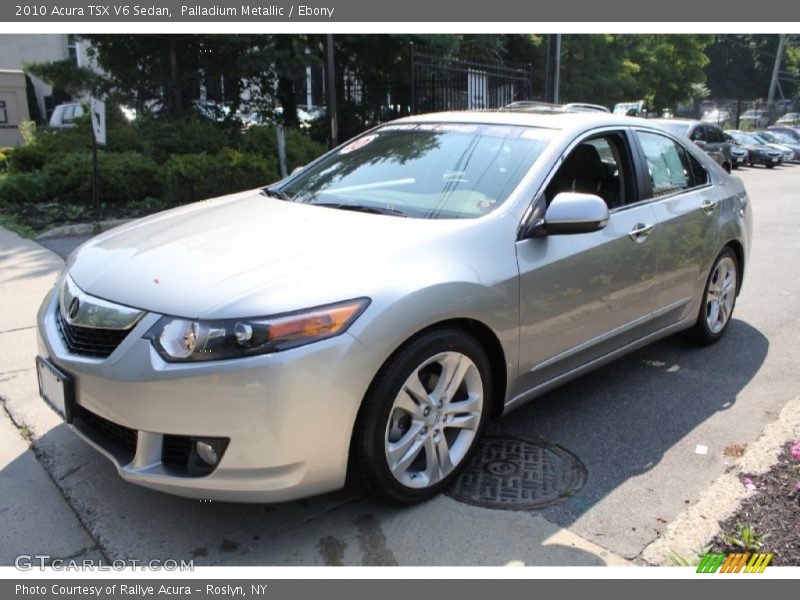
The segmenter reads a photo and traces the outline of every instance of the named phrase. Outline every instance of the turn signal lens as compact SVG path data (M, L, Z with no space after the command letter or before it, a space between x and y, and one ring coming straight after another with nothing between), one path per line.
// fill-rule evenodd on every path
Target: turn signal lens
M369 305L369 298L361 298L353 300L266 318L206 321L167 317L162 317L144 337L151 340L155 348L164 359L170 362L226 359L285 350L335 336L345 331Z

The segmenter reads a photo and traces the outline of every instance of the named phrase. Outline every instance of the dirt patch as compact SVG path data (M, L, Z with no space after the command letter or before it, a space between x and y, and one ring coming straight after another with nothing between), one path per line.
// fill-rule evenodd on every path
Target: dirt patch
M720 523L722 533L715 537L712 543L711 552L729 552L754 551L775 553L771 565L800 566L800 492L797 488L800 477L798 470L799 462L793 461L790 452L791 444L786 444L782 450L778 462L763 475L741 476L742 485L752 490L734 515ZM742 548L737 542L746 542L748 537L761 547Z

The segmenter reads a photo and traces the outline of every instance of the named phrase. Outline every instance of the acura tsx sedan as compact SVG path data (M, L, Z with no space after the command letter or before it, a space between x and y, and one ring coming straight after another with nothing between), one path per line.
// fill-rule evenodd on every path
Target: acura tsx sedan
M601 113L513 110L441 113L402 119L373 129L335 149L273 186L195 203L141 219L93 238L74 252L38 312L38 372L41 395L82 437L108 457L126 481L188 497L233 501L276 502L333 491L351 481L382 501L410 505L446 489L469 459L487 422L563 383L654 340L684 330L704 345L718 341L728 330L751 244L752 212L745 188L687 139L643 120Z

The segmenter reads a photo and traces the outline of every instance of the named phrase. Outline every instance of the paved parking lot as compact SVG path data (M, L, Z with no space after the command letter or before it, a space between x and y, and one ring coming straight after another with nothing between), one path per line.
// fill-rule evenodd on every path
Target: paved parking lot
M12 506L0 507L0 527L12 533L0 555L2 565L20 552L122 558L194 558L196 564L274 565L282 564L433 565L521 563L547 565L623 564L637 560L644 548L734 460L725 454L726 447L753 442L786 402L800 393L800 371L796 368L800 274L798 226L800 222L800 165L773 169L753 168L738 172L749 189L755 214L755 242L731 328L724 341L712 348L699 349L676 337L661 341L571 383L490 424L489 432L552 441L575 453L588 468L587 484L578 494L542 511L512 512L471 507L444 496L411 510L386 508L346 491L277 506L204 503L171 497L122 483L106 460L75 437L38 399L33 368L33 297L40 298L61 264L55 255L8 234L0 238L0 345L16 351L0 353L0 388L7 414L34 439L35 457L19 443L0 454L0 493ZM2 437L11 436L9 423L3 422ZM62 241L57 249L65 255L70 243Z

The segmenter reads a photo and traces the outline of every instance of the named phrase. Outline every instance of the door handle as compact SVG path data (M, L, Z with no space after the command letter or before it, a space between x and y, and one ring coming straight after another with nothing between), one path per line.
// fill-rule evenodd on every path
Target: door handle
M634 227L630 232L629 235L632 240L636 242L643 242L655 228L655 224L649 224L637 223Z
M704 214L709 215L713 213L717 206L717 202L715 201L706 200L701 203L700 207Z

